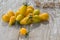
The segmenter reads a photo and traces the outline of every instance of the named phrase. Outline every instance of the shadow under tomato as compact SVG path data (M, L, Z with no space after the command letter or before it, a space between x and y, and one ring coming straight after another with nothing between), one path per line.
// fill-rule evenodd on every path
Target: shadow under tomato
M44 21L39 23L33 24L30 25L30 29L31 31L35 29L36 28L40 27L41 23L42 24L46 25L49 24L49 21Z
M48 22L50 21L44 21L40 23L43 24L45 25L50 23Z

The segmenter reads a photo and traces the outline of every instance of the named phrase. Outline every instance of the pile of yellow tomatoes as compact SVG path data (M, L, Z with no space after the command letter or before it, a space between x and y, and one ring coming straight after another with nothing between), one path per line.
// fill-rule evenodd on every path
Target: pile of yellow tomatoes
M37 23L44 21L48 21L49 17L49 14L45 12L45 13L40 12L40 10L38 9L34 9L34 7L30 5L28 7L25 3L25 5L23 5L15 12L14 12L11 10L10 10L5 14L2 16L2 20L5 22L8 22L10 26L14 24L16 21L20 23L22 25L26 25L30 24ZM21 34L25 35L25 33L27 33L26 29L23 28L20 30Z

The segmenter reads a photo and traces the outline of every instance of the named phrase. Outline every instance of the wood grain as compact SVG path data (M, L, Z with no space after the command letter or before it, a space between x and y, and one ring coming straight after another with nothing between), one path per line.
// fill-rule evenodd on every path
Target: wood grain
M55 9L56 8L52 9L47 8L49 9L44 9L40 8L41 12L48 12L50 17L49 22L42 23L38 24L33 24L30 30L32 31L29 33L29 40L60 40L60 9L57 8ZM20 25L18 28L18 25L16 25L11 27L10 28L8 24L3 22L1 19L2 15L6 13L9 9L11 9L15 11L22 5L23 0L19 1L21 0L0 0L0 40L18 40L18 34ZM33 5L36 9L35 5L33 1L30 0L30 2L32 2L31 5Z

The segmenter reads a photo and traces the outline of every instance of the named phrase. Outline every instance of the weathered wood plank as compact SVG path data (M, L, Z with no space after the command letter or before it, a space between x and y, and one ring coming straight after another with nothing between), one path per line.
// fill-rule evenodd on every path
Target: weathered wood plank
M60 40L60 9L57 8L56 9L40 9L42 12L48 12L50 14L50 19L49 19L49 22L48 22L44 24L45 23L37 24L32 26L30 30L31 30L30 34L29 34L29 40ZM16 25L15 26L9 27L8 24L3 22L2 20L0 20L0 40L18 40L18 31L19 31L19 27ZM14 10L15 12L22 5L23 0L20 1L20 0L1 0L1 2L0 2L0 19L3 14L5 14L10 9ZM35 7L35 5L33 5L34 4L33 1L30 0L30 2L32 2L31 5L33 5ZM33 4L32 3L33 3ZM16 27L17 26L17 27Z

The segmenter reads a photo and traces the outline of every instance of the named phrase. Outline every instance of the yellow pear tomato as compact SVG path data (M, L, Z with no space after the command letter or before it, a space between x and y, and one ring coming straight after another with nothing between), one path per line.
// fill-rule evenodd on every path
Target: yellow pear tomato
M9 25L13 25L15 23L16 17L15 16L11 16L10 18Z
M24 16L20 14L16 17L16 21L21 21L24 17Z
M25 15L26 9L27 9L27 5L22 5L19 9L20 13L19 11L20 14Z
M2 16L2 20L5 22L9 22L10 18L7 14L5 14Z
M49 19L49 14L47 13L43 13L39 15L40 19L46 21Z
M7 15L11 16L10 17L15 15L13 11L11 10L10 9L7 13Z
M33 5L32 7L31 5L27 7L27 9L32 8L30 9L34 10Z
M19 32L21 36L22 35L26 35L27 33L27 29L25 28L21 28Z
M33 12L34 10L33 11L30 7L29 9L27 9L25 16L29 15L28 14Z

